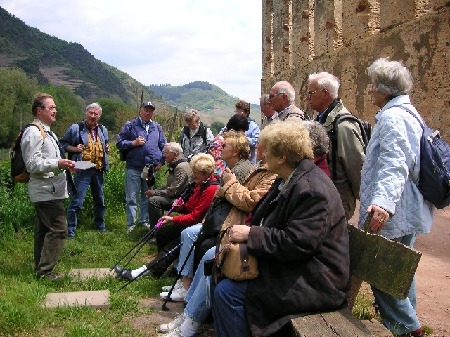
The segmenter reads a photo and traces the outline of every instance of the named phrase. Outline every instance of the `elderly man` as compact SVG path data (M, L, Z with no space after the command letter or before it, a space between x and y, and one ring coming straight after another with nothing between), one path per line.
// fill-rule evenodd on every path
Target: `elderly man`
M138 117L131 121L126 123L117 137L116 145L119 150L125 153L126 164L125 181L126 206L127 220L127 233L131 232L135 227L137 210L139 201L140 207L140 211L138 223L146 227L150 227L148 223L148 199L145 193L149 188L147 181L143 176L143 170L153 164L156 171L162 166L163 162L162 151L166 143L166 139L161 126L152 119L155 111L155 107L151 101L142 102Z
M72 169L74 165L73 161L61 157L56 136L50 130L50 125L56 121L57 110L52 96L42 93L36 96L32 105L33 122L37 127L29 127L25 129L21 142L22 154L27 170L30 174L30 179L28 183L28 193L31 201L34 205L36 214L34 230L34 259L36 276L39 280L43 278L53 281L61 278L53 272L63 249L67 233L67 223L63 200L68 197L67 191L66 176L62 170Z
M283 121L287 120L289 121L300 122L306 118L302 110L295 106L295 91L293 87L289 82L285 81L279 81L271 88L269 96L269 100L273 108L278 114L278 119Z
M158 189L150 189L145 192L146 196L150 199L148 201L149 223L152 229L162 215L163 210L169 210L176 198L178 198L186 188L190 179L192 178L192 170L184 155L180 144L173 142L166 144L163 150L163 155L168 166L168 175L166 185Z
M328 160L329 166L335 165L335 175L331 171L331 177L341 197L347 220L353 216L356 205L356 199L359 195L361 176L361 170L365 158L364 149L364 143L361 136L361 130L356 122L346 120L341 122L336 126L338 129L336 143L337 154L336 159L336 163L332 164L333 156L333 150L331 146L328 155ZM308 82L308 95L307 97L310 107L319 113L316 120L323 124L329 134L333 129L334 120L338 115L345 114L350 114L338 97L338 92L340 84L337 77L327 72L309 74Z
M261 111L262 112L264 116L262 120L261 126L261 130L275 120L278 119L278 114L274 109L271 103L270 104L269 95L267 94L263 94L260 99L260 103Z
M92 167L84 170L77 170L74 177L74 182L76 187L77 193L71 195L70 202L67 213L68 231L68 238L74 238L78 221L77 216L78 212L82 209L83 204L88 188L90 187L94 205L94 228L101 232L105 232L105 209L106 209L103 192L104 174L109 168L108 157L109 148L108 141L108 133L106 128L98 123L102 113L102 107L97 103L92 103L87 106L85 110L85 120L70 126L60 141L60 145L63 151L68 152L69 159L76 161L87 161L92 163Z

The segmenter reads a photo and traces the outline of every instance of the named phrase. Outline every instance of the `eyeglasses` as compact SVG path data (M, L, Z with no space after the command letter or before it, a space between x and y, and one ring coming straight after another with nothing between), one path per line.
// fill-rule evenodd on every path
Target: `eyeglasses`
M39 108L46 110L44 109L52 110L56 110L56 106L52 106L46 107L42 106Z
M277 93L275 94L269 94L269 100L274 98L274 97L278 95L282 95L286 93Z
M313 91L308 91L307 93L307 97L310 98L313 94L317 92L317 90Z

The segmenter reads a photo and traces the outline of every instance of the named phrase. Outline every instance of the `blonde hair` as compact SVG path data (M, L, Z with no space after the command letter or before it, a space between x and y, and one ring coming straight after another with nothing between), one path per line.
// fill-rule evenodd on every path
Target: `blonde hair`
M312 144L309 136L309 132L307 128L299 123L295 123L283 121L275 121L264 128L259 137L259 143L265 147L268 152L277 157L285 157L288 164L292 167L297 166L300 161L305 158L311 159L314 157L312 148Z
M209 154L204 153L200 153L194 156L193 156L190 162L191 168L196 171L204 173L208 175L210 175L214 172L215 168L215 161L213 157Z
M229 140L229 142L233 149L238 152L239 158L240 159L249 159L250 153L250 148L248 140L244 132L240 131L230 130L226 132L223 135L224 140Z

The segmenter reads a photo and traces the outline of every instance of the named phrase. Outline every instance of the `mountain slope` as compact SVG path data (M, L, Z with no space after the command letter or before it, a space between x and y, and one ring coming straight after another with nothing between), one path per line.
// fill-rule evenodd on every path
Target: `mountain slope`
M202 117L202 121L209 125L215 121L226 123L230 117L234 114L235 105L239 98L230 95L218 87L205 81L196 81L180 86L173 86L169 84L154 84L148 86L149 90L159 95L166 101L180 109L193 108L199 111ZM259 124L260 118L260 106L251 104L251 115Z

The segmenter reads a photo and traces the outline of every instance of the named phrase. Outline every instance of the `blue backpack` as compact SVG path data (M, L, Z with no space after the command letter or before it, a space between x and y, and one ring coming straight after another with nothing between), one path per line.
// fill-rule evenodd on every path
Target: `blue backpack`
M411 111L407 108L403 106L397 106L407 111L414 116L421 126L423 131L420 142L420 167L418 187L425 200L430 201L437 209L442 209L450 204L450 146L445 140L441 138L438 130L432 130L420 119Z

